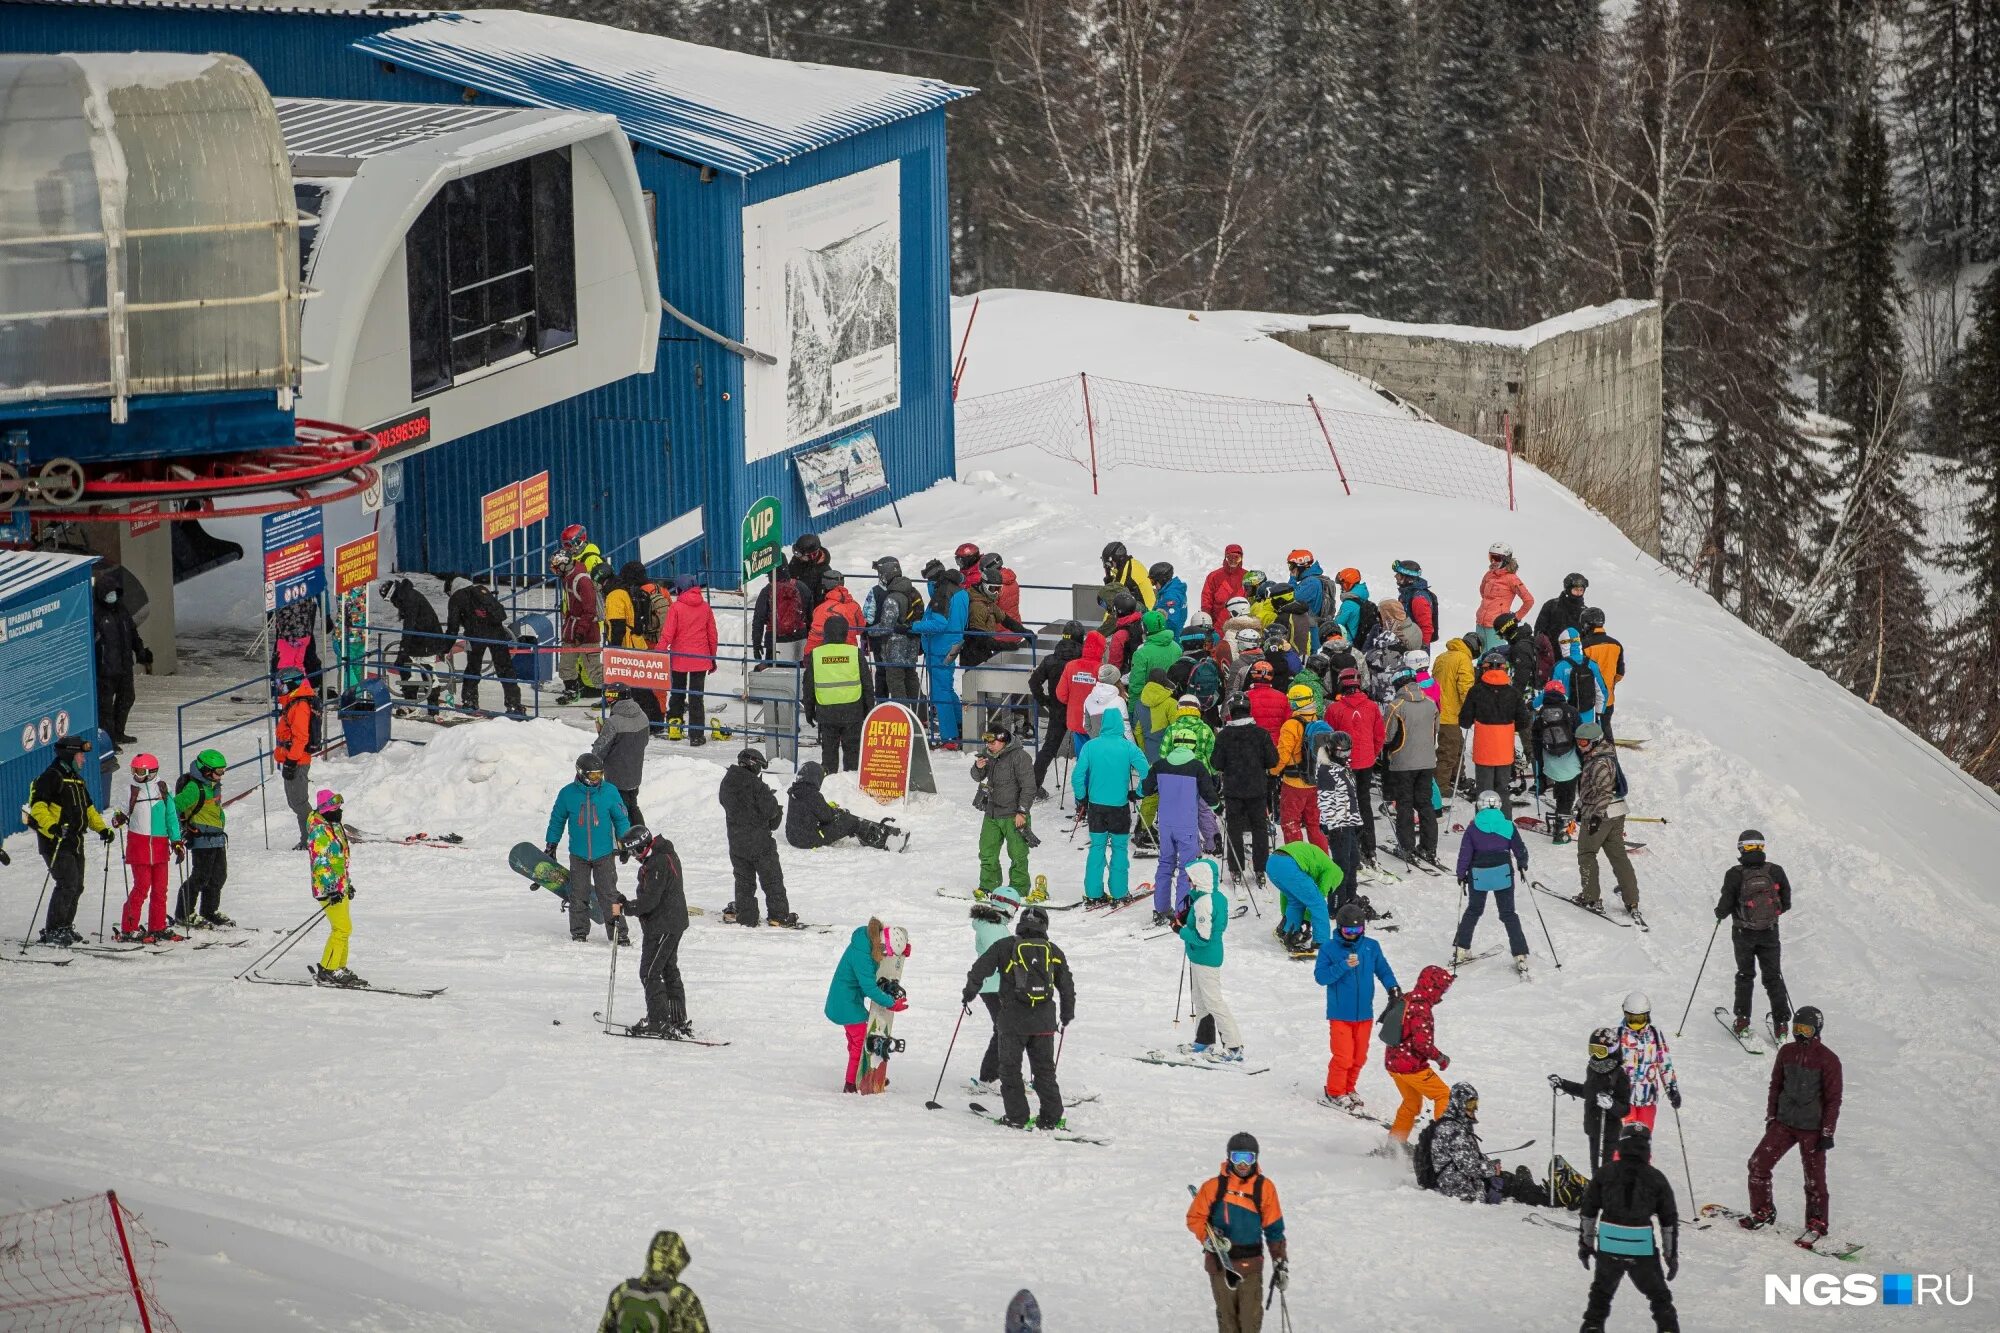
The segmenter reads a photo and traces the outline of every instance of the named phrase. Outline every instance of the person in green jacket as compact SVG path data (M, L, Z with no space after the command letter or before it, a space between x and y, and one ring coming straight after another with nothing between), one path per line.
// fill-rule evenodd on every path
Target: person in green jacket
M710 1333L700 1298L678 1279L691 1261L686 1245L677 1232L661 1229L652 1240L644 1276L621 1282L610 1295L597 1333Z
M974 939L975 958L981 956L998 941L1011 936L1013 919L1022 904L1022 895L1009 885L991 890L985 901L975 903L970 910L970 921ZM999 1024L999 976L997 972L981 984L979 997L995 1026L984 1053L974 1091L996 1094L999 1090L998 1028Z
M1112 706L1104 711L1099 734L1083 746L1072 769L1072 793L1091 833L1085 875L1085 899L1095 902L1106 898L1106 850L1110 857L1110 898L1121 901L1127 896L1129 875L1128 847L1131 830L1131 807L1135 785L1150 771L1144 752L1127 737L1121 711Z
M218 750L206 749L200 752L174 789L175 808L190 855L191 867L178 892L174 921L185 929L199 923L211 926L230 926L236 923L220 911L220 897L228 876L226 816L219 788L227 769L227 760Z
M867 1005L870 1001L898 1014L907 1008L907 999L899 983L878 981L877 972L883 957L885 928L879 919L871 918L866 926L854 930L833 975L823 1011L826 1018L844 1029L847 1045L847 1059L844 1092L857 1093L857 1077L869 1020Z
M1127 697L1128 711L1134 719L1135 735L1150 760L1158 754L1158 735L1152 725L1149 710L1142 706L1142 698L1155 670L1166 671L1182 656L1182 650L1163 613L1153 610L1145 613L1139 621L1144 640L1135 648L1128 664Z
M1277 929L1278 938L1297 951L1309 946L1300 934L1304 919L1311 918L1310 947L1317 948L1332 938L1328 901L1334 897L1343 881L1343 872L1325 851L1302 838L1273 851L1266 872L1271 883L1276 886L1284 903L1283 922Z
M1219 1063L1239 1063L1244 1059L1242 1035L1221 990L1220 974L1224 956L1223 940L1232 907L1221 887L1219 865L1210 857L1201 857L1190 865L1193 888L1176 930L1183 942L1188 968L1193 1009L1199 1018L1194 1042L1181 1048L1185 1053L1204 1056Z

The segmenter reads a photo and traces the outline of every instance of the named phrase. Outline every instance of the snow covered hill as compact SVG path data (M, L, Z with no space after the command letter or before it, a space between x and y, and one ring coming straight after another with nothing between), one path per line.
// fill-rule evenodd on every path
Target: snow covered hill
M1272 901L1230 928L1225 982L1263 1076L1158 1068L1129 1057L1191 1036L1172 1011L1179 950L1137 916L1053 918L1077 974L1078 1018L1062 1054L1064 1088L1098 1093L1070 1118L1108 1148L1037 1140L980 1123L959 1109L987 1030L978 1009L957 1036L939 1112L923 1110L952 1034L971 943L964 905L933 890L973 881L976 833L962 757L940 756L941 791L895 815L916 834L907 856L856 850L785 854L794 907L828 934L729 929L715 915L730 894L715 783L736 746L653 746L642 803L686 858L697 919L680 950L696 1026L735 1044L710 1050L606 1039L589 1022L606 997L608 948L569 943L553 903L506 870L507 846L541 837L550 798L588 734L548 721L474 724L316 774L348 794L352 822L377 834L458 831L463 850L366 843L358 854L353 967L380 984L450 985L435 1001L250 986L228 978L257 948L0 970L0 1208L115 1186L161 1239L161 1295L185 1329L588 1329L610 1285L635 1271L655 1226L679 1228L694 1254L688 1277L718 1329L992 1329L1017 1286L1036 1289L1053 1330L1212 1328L1208 1289L1182 1221L1187 1185L1214 1171L1230 1132L1256 1132L1289 1220L1296 1328L1543 1330L1575 1327L1587 1284L1568 1234L1524 1223L1521 1207L1472 1207L1415 1191L1400 1167L1370 1155L1380 1131L1314 1105L1327 1058L1322 995L1268 937ZM1995 1088L1998 802L1905 731L1744 629L1544 478L1524 473L1519 511L1362 487L1344 497L1336 480L1109 473L1096 499L1078 469L1019 449L871 519L825 535L845 569L894 553L910 568L975 539L1035 584L1089 577L1108 538L1197 582L1229 540L1271 571L1299 544L1387 589L1392 558L1420 558L1439 592L1447 632L1468 629L1486 544L1510 540L1538 596L1580 569L1631 657L1618 708L1635 811L1671 822L1633 828L1650 935L1617 928L1541 898L1561 969L1531 918L1534 982L1474 963L1437 1013L1450 1077L1480 1086L1484 1143L1542 1171L1550 1145L1549 1071L1579 1075L1587 1033L1641 987L1671 1037L1713 925L1712 902L1740 827L1759 826L1799 891L1784 943L1795 1003L1819 1004L1847 1074L1847 1102L1830 1168L1835 1230L1867 1241L1865 1272L1976 1272L1996 1247L1996 1172L1983 1115ZM1730 992L1724 939L1676 1046L1693 1202L1744 1203L1743 1164L1760 1131L1768 1062L1744 1056L1706 1014ZM841 1035L819 1012L845 934L873 913L910 928L908 1043L885 1097L840 1096ZM1764 1274L1829 1270L1776 1237L1689 1232L1677 1292L1685 1329L1875 1327L1875 1310L1765 1307ZM229 912L252 925L287 927L310 910L301 856L262 850L255 799L235 807ZM1445 880L1369 890L1403 925L1380 939L1400 979L1446 957L1459 898ZM1006 303L982 308L966 391L1068 373L1050 348L1089 329L985 322ZM1075 893L1083 859L1046 806L1035 864L1060 895ZM1283 347L1243 339L1244 374L1338 376ZM1969 1309L1911 1311L1911 1327L1989 1329L2000 1323L1985 1285ZM23 922L40 877L25 856L0 876L0 911ZM1534 841L1535 874L1558 888L1576 884L1574 856ZM1555 1148L1585 1157L1574 1102L1562 1103ZM1378 1110L1394 1103L1377 1051L1359 1089ZM1777 1175L1780 1216L1801 1212L1796 1158ZM1678 1141L1665 1117L1658 1163L1686 1191ZM635 955L620 959L618 1010L639 1011ZM1648 1325L1628 1288L1611 1327ZM279 975L300 975L316 940L285 958ZM1193 373L1195 358L1166 347L1157 361ZM1030 592L1029 610L1053 615L1059 598ZM274 786L274 843L290 845ZM834 799L867 805L838 777Z

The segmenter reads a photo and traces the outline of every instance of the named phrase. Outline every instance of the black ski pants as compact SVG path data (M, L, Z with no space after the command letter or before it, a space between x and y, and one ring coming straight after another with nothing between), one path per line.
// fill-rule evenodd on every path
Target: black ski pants
M705 695L708 673L704 671L690 672L670 671L671 690L666 713L668 718L686 718L688 726L697 732L706 726Z
M1406 849L1413 849L1428 859L1435 860L1437 856L1438 830L1437 812L1431 800L1433 770L1427 768L1405 771L1391 770L1384 777L1385 797L1395 803L1395 826L1398 845Z
M431 678L431 664L450 649L450 641L439 635L406 632L399 637L392 667L399 681L402 695L406 700L415 701L423 695L421 683L413 683L413 678L426 684Z
M616 788L623 801L631 826L641 826L646 824L639 802L639 788L626 789L627 788Z
M1270 849L1270 835L1265 798L1261 794L1245 797L1225 796L1225 817L1229 869L1238 874L1264 875ZM1247 832L1251 841L1250 859L1245 861L1244 836Z
M100 676L98 682L99 715L101 724L109 731L115 741L126 736L129 714L135 700L134 676L129 672L121 674Z
M461 697L466 707L477 708L481 673L486 658L490 655L494 676L501 681L504 702L506 710L517 712L522 710L522 697L515 675L511 652L507 648L496 643L472 642L468 644L466 675L462 683Z
M859 765L860 735L861 718L829 721L823 713L817 725L821 763L824 774L829 776L842 771L856 771Z
M1648 1299L1657 1333L1679 1333L1679 1322L1659 1255L1628 1257L1609 1255L1600 1252L1594 1256L1594 1276L1589 1292L1583 1326L1587 1330L1603 1330L1611 1308L1614 1295L1621 1281L1629 1276L1634 1286Z
M1363 861L1373 864L1377 848L1375 827L1374 770L1357 768L1353 772L1356 789L1356 797L1361 817L1359 833Z
M1002 1031L998 1038L998 1054L1005 1117L1012 1122L1026 1124L1029 1113L1021 1060L1026 1054L1038 1103L1037 1125L1046 1129L1054 1129L1063 1118L1063 1104L1056 1078L1055 1033L1026 1034Z
M997 992L982 992L980 998L989 1015L993 1028L981 1060L978 1078L982 1082L991 1084L999 1079L999 1005Z
M73 840L70 844L59 844L56 851L45 857L53 883L45 923L50 930L73 928L84 885L84 856L81 846Z
M1034 772L1038 789L1045 789L1047 773L1060 753L1063 745L1069 734L1065 713L1059 705L1051 707L1045 725L1043 738L1036 752L1034 764Z
M1778 929L1755 931L1732 927L1732 941L1736 962L1733 1014L1747 1018L1751 1011L1752 984L1757 971L1761 968L1763 984L1776 1022L1782 1030L1791 1018L1791 1007L1781 968L1781 949Z
M759 909L756 893L761 880L769 916L788 916L790 912L779 856L774 845L748 856L731 849L730 858L734 880L735 916L738 925L758 925Z
M220 895L227 878L226 844L212 847L194 847L190 849L190 869L179 891L176 919L184 924L190 924L195 915L214 916L220 909Z
M642 921L641 978L645 994L648 1020L654 1023L683 1023L687 1021L686 998L677 959L679 946L684 930L656 929Z

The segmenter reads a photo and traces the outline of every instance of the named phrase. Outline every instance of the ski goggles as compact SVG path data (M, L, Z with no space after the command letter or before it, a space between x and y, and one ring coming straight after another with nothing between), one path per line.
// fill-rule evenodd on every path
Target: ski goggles
M1634 1031L1640 1031L1650 1025L1650 1015L1626 1015L1624 1022L1625 1027Z
M1256 1165L1258 1154L1253 1151L1238 1150L1229 1152L1228 1161L1232 1167L1247 1167Z
M1365 925L1338 926L1338 933L1343 939L1352 940L1360 938L1365 932Z
M1792 1031L1795 1036L1810 1038L1817 1036L1817 1026L1809 1021L1793 1020Z
M156 766L146 766L135 764L130 771L132 779L136 782L144 782L156 777L158 770Z
M1611 1056L1613 1048L1608 1045L1593 1042L1589 1047L1590 1054L1593 1059L1603 1060Z

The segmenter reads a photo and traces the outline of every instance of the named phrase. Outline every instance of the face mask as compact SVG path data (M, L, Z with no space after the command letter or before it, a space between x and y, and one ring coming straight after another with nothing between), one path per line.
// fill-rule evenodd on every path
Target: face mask
M328 811L322 812L321 817L324 822L335 825L341 824L343 819L342 811L338 808Z
M118 600L118 593L114 590L106 593L104 600L107 605L115 605Z

